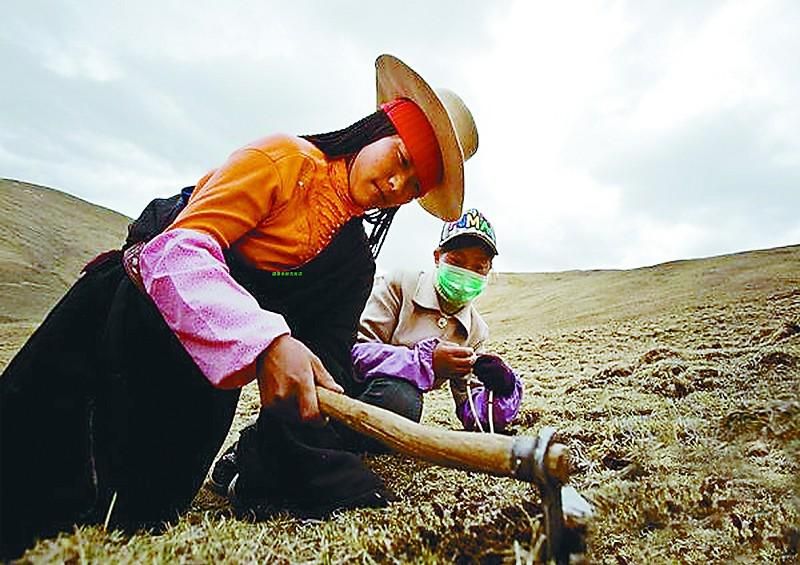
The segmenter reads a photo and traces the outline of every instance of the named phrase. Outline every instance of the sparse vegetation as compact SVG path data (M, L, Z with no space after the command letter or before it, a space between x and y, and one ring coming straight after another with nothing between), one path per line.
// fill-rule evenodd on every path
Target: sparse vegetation
M0 323L13 322L40 321L76 278L83 265L100 252L118 247L124 240L129 219L123 215L55 190L14 180L0 179Z
M588 560L601 563L709 562L797 563L800 545L800 245L624 271L496 275L481 303L493 333L492 348L507 358L527 384L522 413L512 432L532 435L543 425L554 425L572 449L575 462L574 486L597 505L597 517L590 530ZM260 523L234 517L226 501L204 490L199 493L189 513L162 533L127 536L95 527L81 528L41 542L24 556L28 562L327 562L528 562L539 543L540 520L536 490L519 482L443 469L397 456L369 457L368 462L392 487L399 499L386 510L359 510L339 514L326 521L303 521L282 513ZM0 367L4 367L41 315L25 287L17 287L2 309ZM456 428L448 391L437 391L426 397L425 422ZM234 432L257 413L257 390L248 385L239 407Z

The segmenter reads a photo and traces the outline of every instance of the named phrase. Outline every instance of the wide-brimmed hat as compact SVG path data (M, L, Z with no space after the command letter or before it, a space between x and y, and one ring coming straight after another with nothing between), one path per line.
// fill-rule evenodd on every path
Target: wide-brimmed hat
M450 222L446 222L443 227L440 237L439 247L441 247L457 238L466 237L475 238L483 242L493 251L494 255L498 255L496 236L495 232L491 224L485 216L475 208L471 208L464 213L457 221Z
M476 152L478 145L478 133L473 117L461 98L448 89L433 90L416 72L394 56L383 54L376 59L377 106L399 98L411 100L421 109L434 131L442 157L442 180L418 199L422 207L432 214L446 221L456 220L461 216L464 194L464 162Z

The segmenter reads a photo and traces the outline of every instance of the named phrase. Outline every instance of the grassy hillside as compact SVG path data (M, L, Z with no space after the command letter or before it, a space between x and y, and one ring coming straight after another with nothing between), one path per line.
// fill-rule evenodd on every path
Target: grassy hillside
M0 179L0 322L39 321L77 277L82 266L99 252L119 247L125 237L130 218L52 189L9 179Z
M505 336L539 330L570 329L580 326L658 317L689 306L710 303L735 303L742 298L788 289L800 288L800 245L702 259L672 262L633 270L577 271L550 273L495 274L487 291L479 299L480 310L495 336Z
M601 563L730 562L797 563L800 540L800 245L661 265L633 270L496 275L479 304L493 332L489 348L503 355L525 381L525 397L512 433L533 435L544 425L555 426L574 454L573 485L596 504L598 514L590 530L588 560ZM536 490L523 483L440 468L396 455L366 458L399 497L389 509L343 512L325 521L304 521L282 513L258 523L235 518L226 501L204 490L199 493L189 513L159 536L142 533L131 536L85 527L42 542L25 555L30 562L209 562L329 563L440 562L524 563L533 560L541 537L541 521ZM0 216L2 238L0 317L28 322L2 323L1 369L47 307L74 277L78 265L99 250L120 242L126 219L55 192L6 181L0 194L4 211L27 198L17 213ZM423 421L436 426L457 427L448 390L427 393ZM250 384L244 391L228 443L258 408L258 391ZM44 224L59 224L56 243L42 245L54 237Z
M556 426L575 454L575 480L601 508L590 541L592 561L610 563L679 562L797 562L800 532L800 245L689 261L674 262L636 270L499 275L480 303L493 332L492 346L520 369L528 385L523 420L532 430L543 424Z

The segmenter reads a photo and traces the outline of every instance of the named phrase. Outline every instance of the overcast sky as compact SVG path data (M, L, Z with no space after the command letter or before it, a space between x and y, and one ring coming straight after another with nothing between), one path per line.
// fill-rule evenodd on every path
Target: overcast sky
M480 134L479 152L466 166L466 205L479 207L495 225L501 252L494 265L499 271L544 271L597 268L630 268L673 260L800 243L800 1L633 1L629 2L304 0L279 1L89 0L62 1L6 0L1 8L0 45L0 176L47 185L134 217L152 197L171 195L219 164L237 147L271 132L310 133L339 129L374 110L374 58L384 52L398 56L434 85L457 91L473 111ZM380 268L427 268L441 225L414 203L400 210L379 260Z

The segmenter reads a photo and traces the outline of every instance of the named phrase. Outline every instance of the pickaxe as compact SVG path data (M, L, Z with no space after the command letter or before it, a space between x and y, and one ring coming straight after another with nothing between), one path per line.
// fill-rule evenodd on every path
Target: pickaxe
M535 484L539 489L544 514L547 560L560 564L569 562L569 549L565 542L565 530L561 488L568 480L570 469L569 449L564 445L553 441L555 429L544 427L536 437L487 434L446 430L416 423L392 412L319 387L317 391L321 411L357 431L381 441L398 452L442 466L514 478Z

